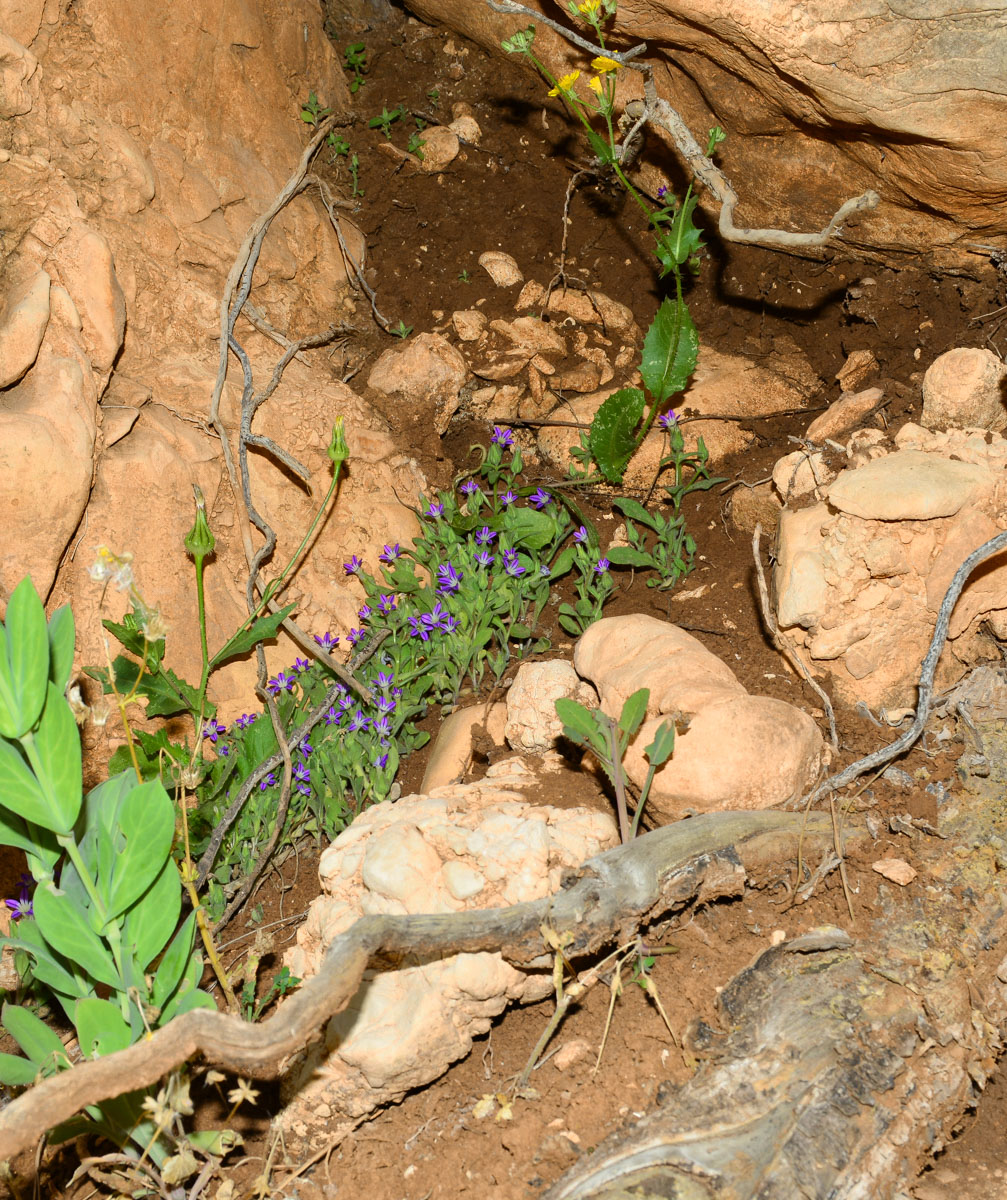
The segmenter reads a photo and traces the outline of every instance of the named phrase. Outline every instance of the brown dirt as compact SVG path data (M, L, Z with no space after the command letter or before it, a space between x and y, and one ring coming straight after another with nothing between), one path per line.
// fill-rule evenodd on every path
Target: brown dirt
M582 1051L563 1068L549 1055L532 1077L536 1098L517 1100L511 1112L476 1118L474 1107L483 1096L506 1092L550 1018L549 1001L504 1014L469 1056L432 1085L377 1115L293 1182L299 1164L274 1155L273 1195L423 1200L475 1195L520 1200L538 1195L583 1153L657 1103L666 1085L682 1082L701 1058L709 1027L717 1027L716 991L765 947L776 929L791 935L830 921L858 933L871 913L878 878L863 860L848 863L854 921L834 873L807 904L792 908L788 870L740 900L691 912L686 922L646 932L649 944L675 951L658 957L652 974L676 1040L627 969L604 1041L612 990L599 984L566 1019L549 1050ZM333 3L329 26L338 47L364 40L370 68L344 135L359 156L362 195L355 218L367 236L367 275L385 315L422 331L434 329L454 310L480 305L490 319L513 317L513 292L492 287L476 260L487 249L511 250L529 278L549 281L560 253L563 198L573 165L585 163L585 148L537 79L453 36L397 14L372 27L340 17ZM969 321L997 305L989 291L973 281L863 268L835 249L821 262L720 245L711 235L703 270L688 299L697 326L708 345L772 364L778 339L795 339L822 377L820 407L838 396L835 373L852 350L874 350L893 426L919 415L921 371L936 355L957 345L983 344L984 328ZM728 521L726 487L690 499L688 517L701 557L687 586L712 585L702 598L681 602L622 575L607 614L646 611L681 623L730 664L747 688L791 701L820 717L819 700L786 667L762 634L755 597L750 541ZM567 266L571 273L630 306L645 329L660 299L646 230L629 201L601 184L578 191L571 206ZM975 1117L963 1118L961 1137L918 1185L918 1200L930 1200L952 1185L960 1200L1005 1194L1002 1139L982 1132L1006 1127L1007 1090L996 1080ZM470 103L485 136L439 176L399 166L378 147L384 137L366 124L385 105L445 121L457 101ZM488 428L463 407L444 440L433 435L430 413L392 404L385 411L403 445L408 444L434 485L444 486L469 461L469 445L487 440ZM317 889L313 849L285 863L250 903L262 906L254 925L239 917L229 935L248 940L262 927L276 936L273 969ZM764 479L809 419L805 416L755 420L756 446L717 470L731 481ZM346 371L360 388L376 356L395 342L377 331L361 301L356 334L346 348ZM268 1155L267 1112L276 1096L265 1088L261 1119L245 1123L248 1158L230 1176L248 1187ZM858 800L878 811L933 816L932 802L921 787L907 797L877 781ZM886 735L852 712L840 710L844 762L875 748ZM587 802L608 805L598 788L575 775L540 797L543 803ZM901 766L953 785L954 756L927 758L915 750ZM402 792L416 790L424 765L421 754L405 765ZM391 141L402 148L415 125L411 117L393 125ZM327 169L349 196L345 158ZM611 519L604 495L591 499L596 520ZM238 961L242 943L226 945L225 961ZM218 1113L207 1103L200 1117L208 1125ZM911 848L901 838L896 851L911 859Z

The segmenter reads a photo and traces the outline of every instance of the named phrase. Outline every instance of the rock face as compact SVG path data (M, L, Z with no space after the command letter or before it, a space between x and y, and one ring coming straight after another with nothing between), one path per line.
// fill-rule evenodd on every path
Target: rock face
M737 220L746 226L819 229L842 201L871 187L883 198L879 211L845 234L846 240L898 261L910 250L932 265L966 265L965 241L1002 230L1007 209L1007 159L989 153L1007 120L1007 99L1002 88L1002 44L1007 35L1007 16L998 8L931 1L913 5L841 0L826 5L710 0L642 0L621 5L612 30L622 46L648 40L658 91L676 107L699 140L717 122L729 133L719 157L742 198ZM499 53L500 41L528 23L528 17L495 14L480 0L410 0L410 7L426 19L440 21ZM538 25L535 52L555 76L586 65L579 52L543 25ZM641 94L640 77L629 75L619 103ZM955 90L947 91L948 69L954 69Z
M346 102L345 84L315 0L245 0L222 13L206 0L181 6L89 0L68 6L32 0L0 0L0 111L5 119L1 157L0 220L7 254L0 270L0 504L4 513L0 602L27 571L50 605L70 600L77 620L79 657L84 664L104 662L99 616L121 617L126 597L111 593L99 614L100 589L87 576L97 545L133 554L136 578L147 603L159 606L169 626L167 662L182 674L199 673L192 580L180 539L193 520L192 485L202 487L218 546L207 573L211 646L232 633L243 608L245 555L219 443L206 426L219 357L219 310L225 279L249 226L265 211L297 164L306 140L295 115L306 77L333 108ZM412 514L386 497L415 495L424 483L412 460L396 451L381 417L334 377L322 350L290 365L275 399L256 416L256 432L266 434L309 469L314 494L308 497L265 457L251 463L253 494L280 538L274 562L294 551L327 484L330 466L325 451L334 417L344 413L354 471L297 587L325 599L323 608L304 608L302 622L339 629L359 604L342 583L341 561L368 543L407 541L414 527ZM250 300L275 328L296 336L323 329L349 305L339 244L321 205L307 191L285 209L264 242ZM235 331L263 384L281 350L241 319ZM237 709L249 685L248 670L238 668L216 677L216 699ZM226 384L220 414L232 437L239 417L240 381ZM356 258L363 247L359 233L348 225L342 230Z
M325 852L318 867L324 894L314 902L285 962L301 978L316 972L329 943L363 914L446 913L514 904L540 898L559 887L562 871L618 843L613 818L583 809L556 809L528 804L521 792L537 778L519 759L497 763L479 783L450 786L367 809ZM286 1083L293 1098L282 1118L286 1129L299 1137L337 1132L352 1120L438 1077L452 1062L466 1054L472 1042L510 1002L540 999L552 990L550 973L525 974L492 953L461 955L387 973L368 972L354 1001L329 1023L322 1045L311 1049Z
M647 718L628 750L624 763L631 780L640 788L646 777L649 765L643 752L664 720L675 720L678 731L672 758L656 772L647 803L647 816L663 824L692 812L770 807L799 797L815 780L824 750L820 732L809 715L783 701L748 694L728 666L707 650L696 638L668 622L638 614L596 621L579 640L575 653L575 669L597 687L603 711L617 719L627 698L642 687L650 688Z

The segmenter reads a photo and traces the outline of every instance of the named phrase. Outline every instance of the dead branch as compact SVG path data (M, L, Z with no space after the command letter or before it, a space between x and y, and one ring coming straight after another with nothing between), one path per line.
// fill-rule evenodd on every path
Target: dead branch
M455 914L363 917L331 944L320 969L267 1020L254 1025L221 1013L197 1010L182 1015L137 1044L42 1080L0 1111L0 1160L11 1158L38 1141L39 1135L87 1107L128 1091L150 1086L197 1054L212 1065L250 1077L274 1077L315 1038L328 1019L348 1005L368 965L388 965L420 955L441 956L464 952L497 951L516 966L538 969L549 963L539 928L545 920L554 930L573 933L563 952L570 959L593 953L611 941L626 942L629 931L688 906L742 893L749 873L777 870L795 851L799 838L813 836L831 843L832 827L828 815L767 812L726 812L699 816L654 831L587 861L554 895L506 908Z
M739 198L731 182L714 161L705 154L681 117L669 103L658 96L650 63L636 61L646 50L646 44L640 44L623 53L597 46L557 21L514 0L485 0L495 12L525 16L546 25L592 56L605 56L643 75L645 101L631 101L626 114L635 119L635 124L624 139L624 145L630 146L644 125L653 125L669 139L695 175L711 193L720 206L719 231L724 241L767 246L776 249L820 248L842 233L842 223L854 214L875 209L881 200L872 189L846 201L836 212L824 228L816 232L798 233L784 230L740 227L734 223L734 214Z

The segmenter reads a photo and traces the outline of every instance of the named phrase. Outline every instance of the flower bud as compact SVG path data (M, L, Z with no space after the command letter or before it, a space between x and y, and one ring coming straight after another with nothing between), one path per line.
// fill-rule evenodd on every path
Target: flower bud
M333 424L331 439L327 451L329 457L337 466L337 470L350 455L343 428L343 417L339 416Z
M195 497L196 513L195 523L184 539L184 547L197 563L201 565L202 561L214 551L215 539L207 522L205 501L199 485L193 484L193 489Z

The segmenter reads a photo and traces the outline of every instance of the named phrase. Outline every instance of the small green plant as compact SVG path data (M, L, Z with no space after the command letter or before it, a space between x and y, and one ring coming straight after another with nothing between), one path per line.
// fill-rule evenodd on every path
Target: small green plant
M573 16L593 30L600 53L591 62L594 73L587 82L587 99L577 92L579 69L555 79L533 53L534 25L520 31L502 43L504 50L526 57L550 84L549 96L558 97L581 122L600 169L610 171L646 216L655 236L655 252L663 276L672 275L675 295L664 298L646 335L639 369L645 388L623 388L612 394L599 408L575 458L583 464L592 460L608 483L620 483L628 464L669 399L687 386L698 357L698 335L683 296L683 274L698 271L702 236L692 220L697 202L690 186L681 202L661 187L658 191L659 206L654 209L625 175L614 123L616 78L623 65L606 53L603 26L616 14L617 0L589 0L568 5ZM709 133L708 157L725 136L718 126Z
M401 339L404 340L410 335L413 330L413 326L407 325L400 319L397 324L388 328L388 332Z
M435 110L439 105L440 99L440 94L438 89L435 88L430 90L426 93L427 97L431 105Z
M589 749L599 761L612 783L615 792L621 840L625 843L635 837L656 770L668 760L674 751L675 733L674 721L668 720L659 726L652 742L644 751L649 763L648 773L636 803L634 815L630 823L627 799L627 777L622 763L627 747L646 717L650 693L646 687L633 693L625 702L617 722L600 710L591 710L570 698L560 698L555 701L557 715L564 724L564 735L575 743Z
M472 280L471 274L467 269L463 269L458 276L458 280L468 285Z
M385 138L390 138L392 125L406 115L405 107L400 104L390 111L384 104L381 114L370 119L368 123L369 128L380 128Z
M69 608L58 609L47 623L42 604L28 577L10 595L5 624L0 624L0 842L23 850L35 885L30 904L21 907L11 935L0 941L27 957L35 986L60 1007L74 1029L84 1058L99 1057L135 1043L176 1016L198 1007L216 1008L211 998L199 989L203 960L195 947L196 913L180 924L182 883L171 853L175 831L175 808L159 780L142 782L128 769L83 795L80 740L74 714L65 696L74 654L74 624ZM102 1133L121 1148L136 1145L162 1175L179 1181L198 1170L193 1148L219 1153L224 1133L182 1135L179 1125L162 1126L152 1114L158 1098L142 1089L99 1104L50 1132L50 1141L59 1142L87 1133ZM59 1036L28 1008L6 1002L0 1016L4 1028L25 1055L0 1054L0 1084L22 1087L72 1066Z
M300 987L301 980L291 974L288 967L282 967L264 993L257 1001L256 994L260 954L252 952L246 961L244 972L244 982L240 995L243 1014L247 1021L256 1022L273 1001L279 999Z
M353 72L353 77L349 83L350 94L355 94L366 81L364 77L368 69L366 48L364 42L357 42L346 47L343 52L344 64L345 69Z
M357 154L352 151L350 143L343 138L331 133L328 139L328 144L331 148L330 162L334 163L340 157L346 158L352 181L352 198L364 195L363 189L359 187L359 159Z
M422 161L424 158L423 146L426 144L421 137L419 132L414 132L410 137L407 146L407 151Z
M315 128L327 116L332 112L331 108L323 107L320 102L316 93L311 91L300 112L300 120Z
M693 452L686 451L683 437L674 411L661 415L658 422L669 438L670 450L660 461L659 474L670 468L674 474L674 483L664 485L665 499L672 509L669 517L658 511L651 512L636 500L626 497L614 499L613 504L625 515L628 546L612 546L608 552L612 564L653 571L656 576L647 578L647 586L668 590L693 569L696 543L687 530L682 506L686 496L694 492L707 490L724 480L709 473L708 454L702 438L698 439L697 449ZM653 534L649 539L638 524Z

